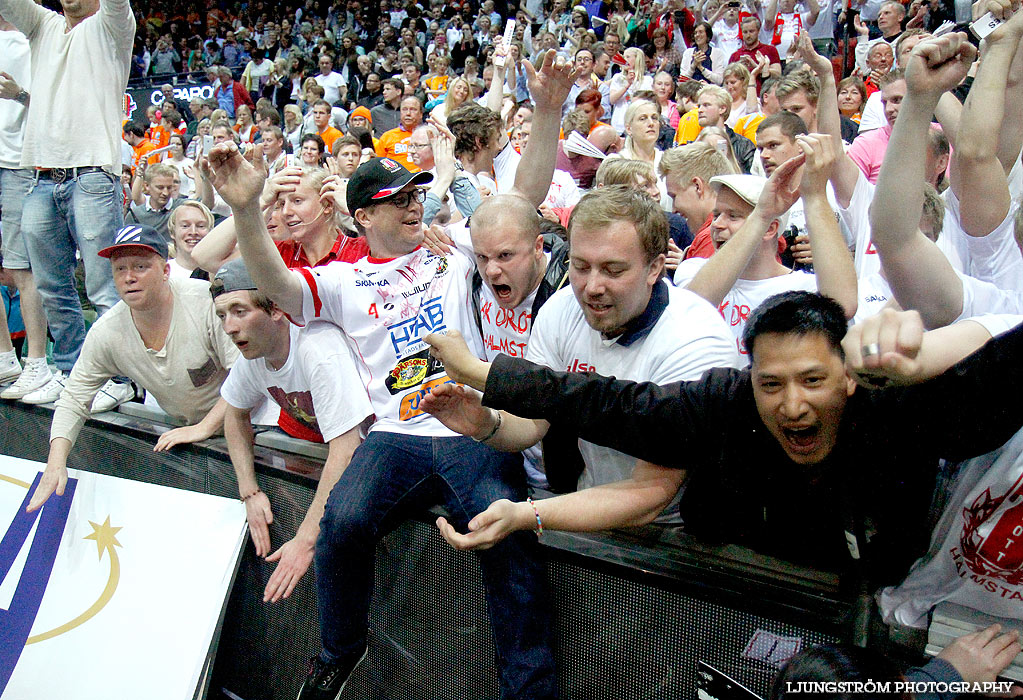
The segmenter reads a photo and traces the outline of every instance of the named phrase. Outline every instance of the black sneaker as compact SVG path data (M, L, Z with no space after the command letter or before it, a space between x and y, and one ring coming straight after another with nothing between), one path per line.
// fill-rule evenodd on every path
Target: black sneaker
M322 662L319 656L313 658L305 681L298 695L298 700L338 700L355 670L367 656L368 646L359 657L352 662L341 662L330 664Z

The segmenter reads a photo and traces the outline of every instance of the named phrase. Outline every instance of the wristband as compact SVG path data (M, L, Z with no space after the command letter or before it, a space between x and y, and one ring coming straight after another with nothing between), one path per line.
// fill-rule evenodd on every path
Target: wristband
M494 437L500 429L502 423L502 419L500 411L495 411L497 419L493 428L485 437L481 438L471 437L471 439L479 443L485 443Z
M537 508L531 497L527 497L527 501L532 508L534 513L537 525L535 531L538 538L543 534L543 528L541 518Z
M242 497L240 497L240 501L244 503L251 498L260 493L261 493L261 489L257 488L254 492Z

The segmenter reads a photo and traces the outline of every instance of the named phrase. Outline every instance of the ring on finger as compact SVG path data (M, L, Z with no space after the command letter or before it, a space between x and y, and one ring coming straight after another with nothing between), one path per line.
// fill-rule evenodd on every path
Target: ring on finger
M878 343L869 343L871 344L864 345L861 349L861 353L864 358L880 354L880 347Z

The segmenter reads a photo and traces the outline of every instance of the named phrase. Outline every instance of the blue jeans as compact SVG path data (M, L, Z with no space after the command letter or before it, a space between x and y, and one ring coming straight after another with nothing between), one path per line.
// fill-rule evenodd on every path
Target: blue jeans
M80 252L85 268L86 293L100 315L119 300L113 280L109 261L97 255L98 251L112 243L116 231L124 225L120 184L111 174L96 171L59 183L40 175L26 197L22 217L22 230L50 331L54 339L53 358L58 369L69 372L79 355L85 336L85 328L81 305L75 286L76 250Z
M439 502L446 506L455 527L464 531L469 519L502 497L517 501L525 499L525 476L520 455L498 452L464 437L435 438L374 431L358 449L327 500L316 547L316 580L324 662L360 655L366 644L368 612L374 583L375 543L412 513ZM551 635L545 573L537 538L530 532L516 532L489 550L479 552L496 650L502 698L538 700L557 697L553 658L549 643Z

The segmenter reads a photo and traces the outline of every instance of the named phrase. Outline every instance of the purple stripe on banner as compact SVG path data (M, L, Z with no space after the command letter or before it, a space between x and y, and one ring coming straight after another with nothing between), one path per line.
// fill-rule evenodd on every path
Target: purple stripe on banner
M34 513L26 513L25 509L43 474L38 473L11 524L0 543L0 580L4 580L38 517L39 523L22 574L15 591L9 610L0 610L0 695L4 691L23 650L42 601L66 524L78 479L69 478L63 496L51 495L42 508Z

